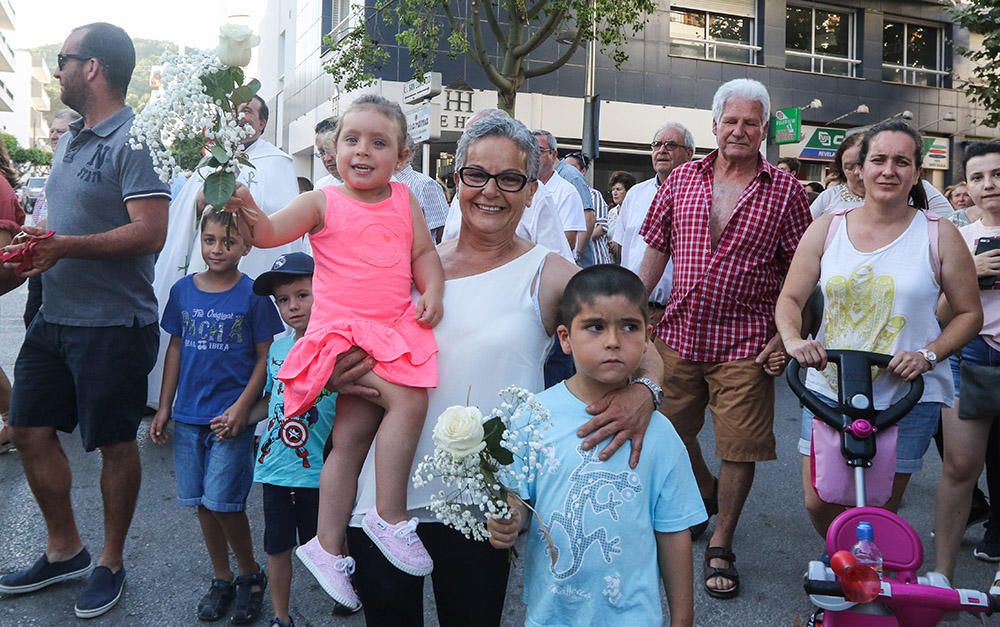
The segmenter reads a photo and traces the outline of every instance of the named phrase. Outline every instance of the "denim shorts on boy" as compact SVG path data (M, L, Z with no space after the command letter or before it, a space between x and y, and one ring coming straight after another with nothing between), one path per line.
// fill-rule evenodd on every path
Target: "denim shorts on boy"
M934 402L919 402L898 424L896 472L902 474L914 474L922 469L922 460L937 429L940 417L941 404ZM804 408L803 412L800 438L798 442L798 451L805 456L810 455L814 414L809 410ZM836 405L834 401L817 393L818 398L831 406Z
M178 488L178 500L182 505L191 506L201 505L212 511L225 513L243 511L252 484L253 472L253 430L248 428L234 438L218 440L208 425L195 425L174 421L174 464Z
M263 483L263 506L265 526L264 539L264 550L269 555L278 555L295 547L306 543L316 535L319 501L319 488L293 488Z
M88 451L107 445L135 440L146 402L147 376L155 363L159 341L159 333L156 323L132 327L112 326L82 327L48 323L44 307L29 326L14 366L15 387L11 403L10 424L19 427L51 427L69 433L79 425L84 448Z
M959 397L960 389L960 360L958 356L952 355L949 359L949 364L954 385L955 393L955 398Z

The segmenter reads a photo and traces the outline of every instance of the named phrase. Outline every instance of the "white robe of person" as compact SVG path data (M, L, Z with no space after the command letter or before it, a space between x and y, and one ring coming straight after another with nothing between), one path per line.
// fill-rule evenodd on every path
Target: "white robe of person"
M169 206L168 228L165 244L157 258L153 285L161 319L172 285L183 276L202 271L206 268L201 252L195 206L197 195L203 184L203 176L211 171L206 169L200 174L193 174ZM257 139L246 152L255 168L242 167L237 180L247 185L257 204L268 216L287 206L299 193L291 157L263 139ZM239 269L252 279L271 268L278 256L291 252L308 252L308 243L302 238L280 247L266 249L254 248L240 262ZM147 406L158 409L163 371L163 362L169 338L162 330L158 358L148 378Z
M543 193L544 185L539 179L538 187L530 205L525 208L516 230L516 235L522 238L545 247L559 254L574 264L575 259L563 230L562 223L549 194ZM457 192L450 205L441 241L458 238L461 228L461 214Z

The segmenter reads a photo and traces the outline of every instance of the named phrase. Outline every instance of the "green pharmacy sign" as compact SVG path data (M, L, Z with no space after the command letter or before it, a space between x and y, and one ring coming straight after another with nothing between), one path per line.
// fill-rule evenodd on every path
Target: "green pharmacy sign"
M770 128L770 137L777 145L795 143L801 141L802 130L801 117L801 109L797 107L791 107L777 110L771 119Z

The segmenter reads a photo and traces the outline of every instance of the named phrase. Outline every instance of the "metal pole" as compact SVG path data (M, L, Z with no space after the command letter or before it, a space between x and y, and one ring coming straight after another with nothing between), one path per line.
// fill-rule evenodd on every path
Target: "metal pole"
M430 176L430 169L431 151L430 147L429 142L424 142L422 145L422 171L424 175Z
M854 470L855 485L856 491L856 499L857 507L866 507L866 490L864 468L861 466L856 466Z
M582 152L593 161L595 152L594 147L595 132L594 105L596 94L596 54L597 50L596 41L597 34L596 21L596 0L591 0L591 7L592 14L590 39L587 46L585 91L584 100L583 134L581 144ZM589 185L593 186L593 175L594 167L590 167L585 175Z

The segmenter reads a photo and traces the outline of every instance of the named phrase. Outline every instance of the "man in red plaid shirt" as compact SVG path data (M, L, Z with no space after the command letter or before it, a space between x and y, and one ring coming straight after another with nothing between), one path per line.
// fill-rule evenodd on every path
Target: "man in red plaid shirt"
M665 364L663 413L669 416L686 445L709 515L719 514L705 557L705 589L714 598L732 598L738 593L739 583L732 546L738 519L753 482L756 462L776 459L773 430L774 386L772 375L783 370L784 358L774 322L775 303L799 239L812 219L803 187L789 174L770 165L758 151L766 134L771 102L765 87L755 80L737 79L722 85L713 98L713 129L719 148L701 160L677 166L658 191L640 232L649 246L639 273L648 290L653 290L669 258L674 261L673 288L662 320L656 325L657 345ZM717 482L706 465L697 441L706 406L712 410L717 452L722 461ZM704 532L705 526L691 529L694 536Z

